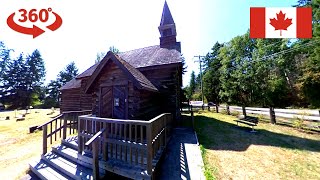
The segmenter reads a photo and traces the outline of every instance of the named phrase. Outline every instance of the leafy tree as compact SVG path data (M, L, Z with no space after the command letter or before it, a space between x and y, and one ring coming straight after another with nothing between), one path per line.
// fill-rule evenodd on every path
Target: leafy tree
M101 53L97 53L95 63L99 62L104 58L107 53L105 52L99 52ZM113 52L115 54L119 54L120 53L119 49L118 49L114 46L110 46L109 49L109 51Z
M221 61L219 57L218 57L220 50L223 46L224 45L217 42L216 42L212 49L212 52L207 54L206 58L205 59L208 64L208 66L204 74L203 79L203 88L204 94L208 101L210 102L212 101L218 104L220 103L220 99L219 95L220 89L220 75Z
M298 86L301 88L302 96L306 98L312 106L316 107L320 107L320 90L319 92L320 84L320 1L318 0L310 1L312 0L298 0L298 6L311 6L313 11L313 39L308 41L313 46L309 47L310 51L306 53L307 59L303 65L303 72L300 78L300 83ZM302 41L303 44L306 41Z
M219 56L221 59L221 74L220 78L221 84L221 89L219 94L225 102L240 105L245 106L252 103L254 96L255 88L253 79L254 75L252 56L251 52L253 52L256 43L254 39L249 39L249 31L245 34L234 38L227 44L221 48Z
M101 53L97 53L95 63L98 63L99 62L105 57L106 53L104 52L99 52Z
M114 46L110 46L109 49L109 51L113 52L115 54L119 54L120 53L119 49L118 49Z

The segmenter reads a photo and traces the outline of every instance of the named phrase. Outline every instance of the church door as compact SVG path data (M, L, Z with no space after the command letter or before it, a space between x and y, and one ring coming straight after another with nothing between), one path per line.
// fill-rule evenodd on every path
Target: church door
M110 118L121 119L127 119L127 109L128 109L126 100L127 96L127 86L106 86L108 87L103 87L101 88L100 101L100 117Z

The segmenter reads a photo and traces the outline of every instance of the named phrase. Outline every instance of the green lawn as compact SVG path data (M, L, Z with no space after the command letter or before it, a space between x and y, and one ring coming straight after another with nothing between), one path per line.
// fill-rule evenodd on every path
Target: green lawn
M59 110L57 110L52 114L49 113L53 111L49 109L33 109L26 117L24 121L16 121L15 117L25 113L25 110L21 110L16 112L16 115L14 111L10 111L0 112L0 179L19 179L26 174L28 168L28 164L31 160L40 158L42 150L42 131L37 131L33 133L29 134L29 127L32 126L40 125L48 121L55 116L59 114ZM10 120L3 120L9 115Z
M205 174L208 179L309 179L320 179L320 133L305 132L294 128L277 125L272 125L265 122L259 122L256 133L251 133L249 128L245 126L237 127L234 121L237 117L208 112L195 113L195 127L201 147L205 166ZM184 115L184 125L190 125L190 115Z

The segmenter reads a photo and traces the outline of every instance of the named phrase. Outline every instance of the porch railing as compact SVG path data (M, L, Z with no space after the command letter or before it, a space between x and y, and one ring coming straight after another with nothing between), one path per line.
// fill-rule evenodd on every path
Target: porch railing
M86 110L82 111L72 111L64 112L60 114L54 118L36 128L44 130L43 131L43 141L42 154L47 154L48 140L51 144L58 139L66 139L67 135L73 135L77 133L78 121L78 117L82 115L89 114L91 113L91 110Z
M87 116L80 116L78 126L78 151L80 154L85 153L92 153L93 159L92 165L94 177L98 180L99 174L99 158L104 160L106 162L111 161L146 170L148 175L152 175L153 168L159 160L162 153L170 138L172 118L171 114L166 113L158 116L148 121L136 120L126 120L102 118Z

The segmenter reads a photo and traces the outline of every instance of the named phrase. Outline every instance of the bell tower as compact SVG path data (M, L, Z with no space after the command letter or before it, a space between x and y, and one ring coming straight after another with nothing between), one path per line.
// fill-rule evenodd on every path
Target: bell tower
M181 52L181 47L180 42L177 42L176 39L176 27L172 16L168 6L167 2L165 1L162 14L160 25L158 28L161 36L160 39L160 46L161 48L174 49L179 50L177 51Z

